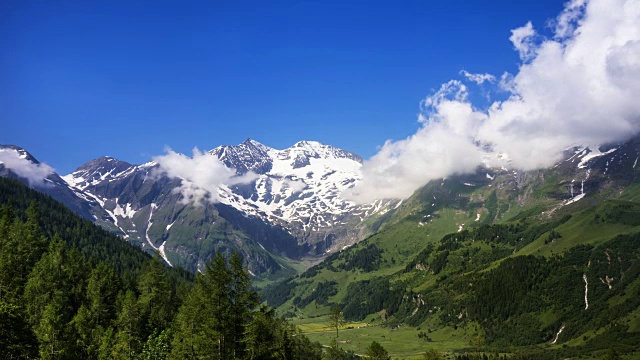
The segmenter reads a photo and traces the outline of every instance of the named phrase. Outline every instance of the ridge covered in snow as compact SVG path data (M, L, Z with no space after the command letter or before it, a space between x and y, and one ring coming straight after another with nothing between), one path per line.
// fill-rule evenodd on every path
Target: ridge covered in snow
M397 201L378 201L372 204L360 205L341 198L341 193L361 180L362 157L348 151L313 141L301 141L286 149L274 149L250 138L235 146L219 146L207 152L205 156L214 156L239 175L251 173L251 183L217 186L216 203L205 203L204 219L195 225L203 236L216 238L216 232L230 222L236 229L244 229L242 223L256 219L273 230L260 230L258 237L273 231L285 231L289 235L272 237L271 243L265 238L258 244L261 251L274 251L278 253L305 252L314 256L352 245L366 235L366 231L362 232L363 220L373 214L383 214L397 205ZM159 251L168 264L173 253L180 252L193 255L200 237L172 241L173 236L183 236L188 221L194 221L185 215L199 208L183 203L179 189L182 180L164 176L155 162L135 166L110 157L102 157L84 164L72 173L64 176L65 181L80 195L91 201L96 202L103 208L115 230L128 240ZM176 248L176 242L192 241L190 249ZM230 207L247 220L236 217L224 207ZM236 236L226 230L221 230L226 238ZM277 243L287 237L295 243ZM217 221L220 215L227 221ZM292 246L298 246L300 250L292 250ZM209 211L214 215L206 215Z
M346 224L345 214L362 207L339 197L341 192L355 185L361 178L360 170L363 160L359 156L344 150L312 141L301 141L284 150L273 149L250 138L238 146L221 146L209 151L229 167L234 168L240 172L253 171L259 175L249 191L240 187L221 189L220 196L223 203L236 207L248 214L262 217L269 221L281 222L286 228L316 231L322 228L327 228ZM372 206L364 206L365 211Z

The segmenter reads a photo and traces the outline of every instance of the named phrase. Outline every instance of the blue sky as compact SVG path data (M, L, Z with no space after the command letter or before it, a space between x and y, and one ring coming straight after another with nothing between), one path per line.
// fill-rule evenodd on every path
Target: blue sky
M151 1L147 2L27 1L1 1L0 7L0 142L20 145L64 174L89 160L106 154L133 163L143 163L164 152L165 145L187 154L195 146L205 150L223 144L237 144L250 137L276 148L285 148L300 140L315 140L344 148L368 158L388 139L402 139L416 132L420 101L451 79L461 78L460 71L499 74L517 71L519 57L509 40L510 30L532 21L539 30L562 10L563 1L433 1L205 2Z

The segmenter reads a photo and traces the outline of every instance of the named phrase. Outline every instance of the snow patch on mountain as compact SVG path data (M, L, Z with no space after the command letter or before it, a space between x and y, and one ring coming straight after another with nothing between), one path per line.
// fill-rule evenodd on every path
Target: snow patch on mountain
M221 187L220 202L235 207L249 215L260 217L271 222L279 222L289 229L300 228L304 231L317 231L342 225L346 214L360 210L367 216L385 210L389 202L377 202L364 206L358 205L341 197L342 192L352 187L361 180L362 159L353 153L314 141L300 141L288 149L280 150L269 147L254 140L250 139L237 146L222 146L209 151L228 166L243 171L255 171L259 177L251 184L252 188L247 194L242 194L243 187Z
M578 163L578 168L586 168L589 161L595 158L603 156L611 153L617 150L617 147L604 152L599 151L599 146L590 146L584 148L580 154L581 160L579 164Z

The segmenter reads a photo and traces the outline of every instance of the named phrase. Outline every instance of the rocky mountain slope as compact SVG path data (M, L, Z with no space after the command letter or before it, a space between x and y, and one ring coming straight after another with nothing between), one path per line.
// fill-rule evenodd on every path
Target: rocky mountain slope
M0 145L0 176L17 179L35 189L50 196L55 199L63 203L83 218L91 220L108 227L110 223L101 220L107 216L98 203L89 199L82 193L77 191L72 187L48 166L42 164L28 152L24 149L14 145Z
M249 269L253 274L277 277L295 273L293 266L304 267L300 261L316 261L332 251L350 246L375 231L380 221L374 222L371 218L381 218L397 205L397 201L381 201L368 205L357 205L341 198L340 193L360 180L361 158L353 153L316 142L302 141L287 149L277 150L250 139L236 146L221 146L207 152L241 175L251 173L253 179L250 183L230 186L222 185L218 190L219 202L186 203L178 190L182 179L165 176L156 162L134 165L109 157L102 157L84 164L72 173L62 177L52 172L46 181L57 185L37 188L49 193L85 217L90 218L129 241L151 251L158 251L168 264L182 266L192 271L200 270L216 251L230 252L237 249L244 255ZM27 163L38 165L25 150L19 149L25 154ZM6 167L3 174L9 176L14 173Z
M259 175L256 181L247 186L236 186L230 193L224 194L222 202L235 207L247 214L259 217L270 223L280 225L286 229L302 243L314 244L315 253L350 245L362 237L362 221L369 216L391 208L398 202L391 201L380 201L370 205L359 205L345 200L340 196L341 192L355 185L360 179L360 167L363 161L361 157L350 152L317 142L305 141L298 142L288 149L278 150L268 147L254 140L248 139L238 146L221 146L209 151L229 167L236 169L241 173L252 171Z

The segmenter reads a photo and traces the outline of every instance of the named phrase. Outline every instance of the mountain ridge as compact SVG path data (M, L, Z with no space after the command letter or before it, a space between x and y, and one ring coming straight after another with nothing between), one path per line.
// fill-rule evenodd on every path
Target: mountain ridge
M350 152L314 141L299 141L287 149L277 150L252 139L248 139L238 145L219 146L205 153L217 158L238 174L255 173L258 177L249 184L220 187L221 200L217 203L206 203L194 206L185 204L177 190L182 179L163 176L156 161L136 165L107 156L88 161L69 174L60 177L60 185L66 187L76 201L90 203L95 208L84 215L111 231L119 234L128 241L150 251L158 251L168 264L184 266L192 271L199 270L214 252L239 249L246 259L253 274L270 277L277 273L291 274L296 271L291 266L304 266L298 261L316 262L330 252L350 245L376 230L363 222L369 215L390 206L391 202L363 206L340 199L340 192L358 182L362 158ZM62 199L64 203L70 203L69 199Z

